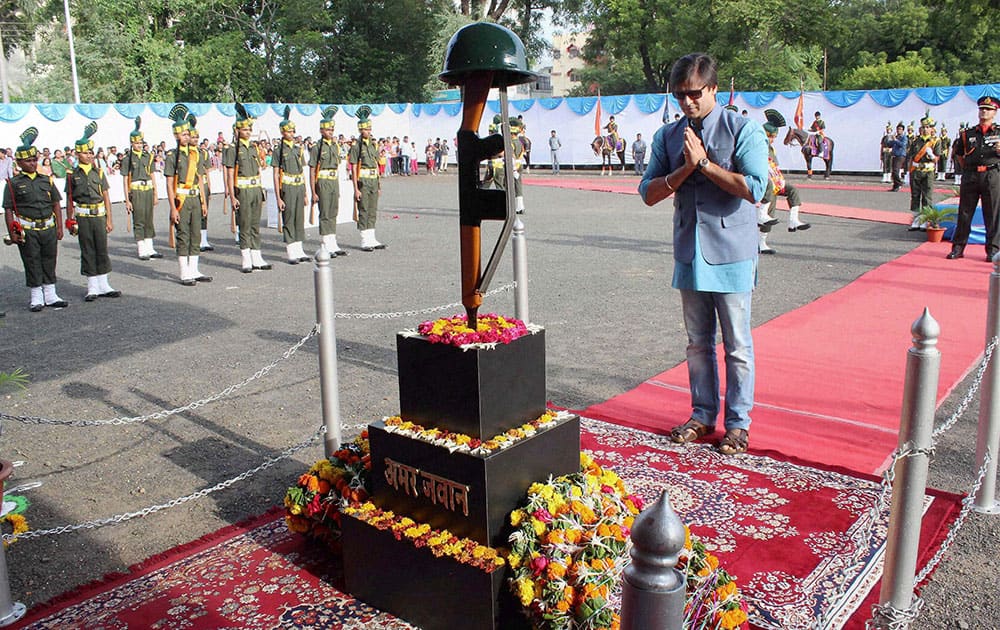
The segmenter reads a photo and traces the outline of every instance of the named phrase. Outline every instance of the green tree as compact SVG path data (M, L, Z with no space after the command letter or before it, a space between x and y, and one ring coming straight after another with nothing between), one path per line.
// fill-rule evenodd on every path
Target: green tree
M949 81L946 74L934 71L926 59L916 52L911 51L891 62L886 62L887 55L883 53L861 57L868 62L854 68L844 74L839 85L845 89L886 89L902 87L919 87L948 85ZM928 55L930 51L925 49L924 54Z

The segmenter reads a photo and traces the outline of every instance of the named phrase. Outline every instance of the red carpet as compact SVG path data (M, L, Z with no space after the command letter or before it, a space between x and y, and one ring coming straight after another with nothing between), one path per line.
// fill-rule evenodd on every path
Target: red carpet
M806 627L811 619L823 614L835 628L863 628L881 569L885 529L875 526L873 544L856 544L850 537L870 521L870 506L879 486L872 480L752 456L728 458L702 447L676 447L663 437L596 421L586 421L582 445L602 464L616 469L631 489L651 501L666 487L677 512L720 558L753 604L751 622L761 629ZM412 627L342 593L341 569L334 554L287 531L282 518L272 512L249 523L227 528L196 542L172 550L131 570L130 575L112 577L31 612L17 628L188 628L196 630L223 628L331 628L408 628ZM942 532L957 514L957 497L940 493L927 498L920 566L937 550Z
M605 177L541 178L537 176L525 177L525 183L532 185L623 194L638 194L637 188L640 181L638 177L621 178ZM876 210L868 208L852 207L828 204L809 202L803 206L806 217L811 214L844 218L865 220L904 225L909 225L913 217L909 213L894 211ZM868 190L884 191L883 187L848 185L830 185L796 184L800 188L807 189ZM786 210L787 206L782 202L779 209ZM937 192L953 192L943 190Z
M770 452L780 459L792 458L869 473L881 470L897 441L906 354L911 345L909 327L926 305L941 327L938 347L942 354L937 400L939 404L974 366L983 350L990 266L978 257L945 262L942 245L926 243L905 255L867 273L854 282L803 307L769 321L754 331L757 378L751 445L754 452ZM635 389L584 410L583 415L663 433L690 415L687 368L683 363L644 382Z

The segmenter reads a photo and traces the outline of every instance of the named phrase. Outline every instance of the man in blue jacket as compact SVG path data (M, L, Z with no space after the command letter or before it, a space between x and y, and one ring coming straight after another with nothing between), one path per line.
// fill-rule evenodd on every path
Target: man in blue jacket
M768 178L767 141L761 124L716 105L717 69L714 59L703 53L693 53L679 59L672 68L669 85L685 117L658 129L651 143L651 158L638 190L649 207L674 195L673 242L675 264L672 285L681 291L683 315L688 336L687 359L693 411L689 419L671 430L673 442L688 443L714 432L719 410L719 378L714 348L718 321L725 349L726 385L724 417L725 434L717 446L726 455L746 452L754 392L754 358L750 324L752 291L756 282L758 251L756 203L762 198Z

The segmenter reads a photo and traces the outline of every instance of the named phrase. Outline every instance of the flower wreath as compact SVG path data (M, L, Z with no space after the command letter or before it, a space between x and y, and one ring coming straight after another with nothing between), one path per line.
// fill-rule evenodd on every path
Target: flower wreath
M473 344L507 344L531 332L523 321L491 313L482 315L477 318L477 327L475 331L468 327L468 317L462 314L421 323L417 328L417 333L424 336L431 343L442 343L460 347Z
M341 507L366 501L369 495L368 486L371 471L370 450L367 429L351 443L345 445L333 454L331 459L320 460L299 478L296 485L288 488L284 500L286 511L286 523L291 530L332 545L340 538Z
M527 505L511 513L510 522L516 528L510 537L511 549L507 560L512 569L511 588L516 598L525 606L535 628L542 630L617 630L621 622L610 601L612 593L620 586L621 575L628 561L631 544L629 534L635 517L643 508L643 498L629 493L616 473L600 468L587 453L581 453L581 472L534 484L528 489ZM719 566L719 560L686 530L686 540L677 568L688 576L684 628L695 630L733 630L747 626L746 605L733 578Z

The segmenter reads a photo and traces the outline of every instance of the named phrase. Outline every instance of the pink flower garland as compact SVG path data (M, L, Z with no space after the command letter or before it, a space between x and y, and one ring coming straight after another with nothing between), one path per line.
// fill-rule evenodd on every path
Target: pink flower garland
M491 313L477 317L477 330L473 331L468 325L467 315L458 315L421 323L417 329L418 333L426 337L429 342L460 346L472 344L490 344L497 343L508 344L520 337L530 333L522 321Z

